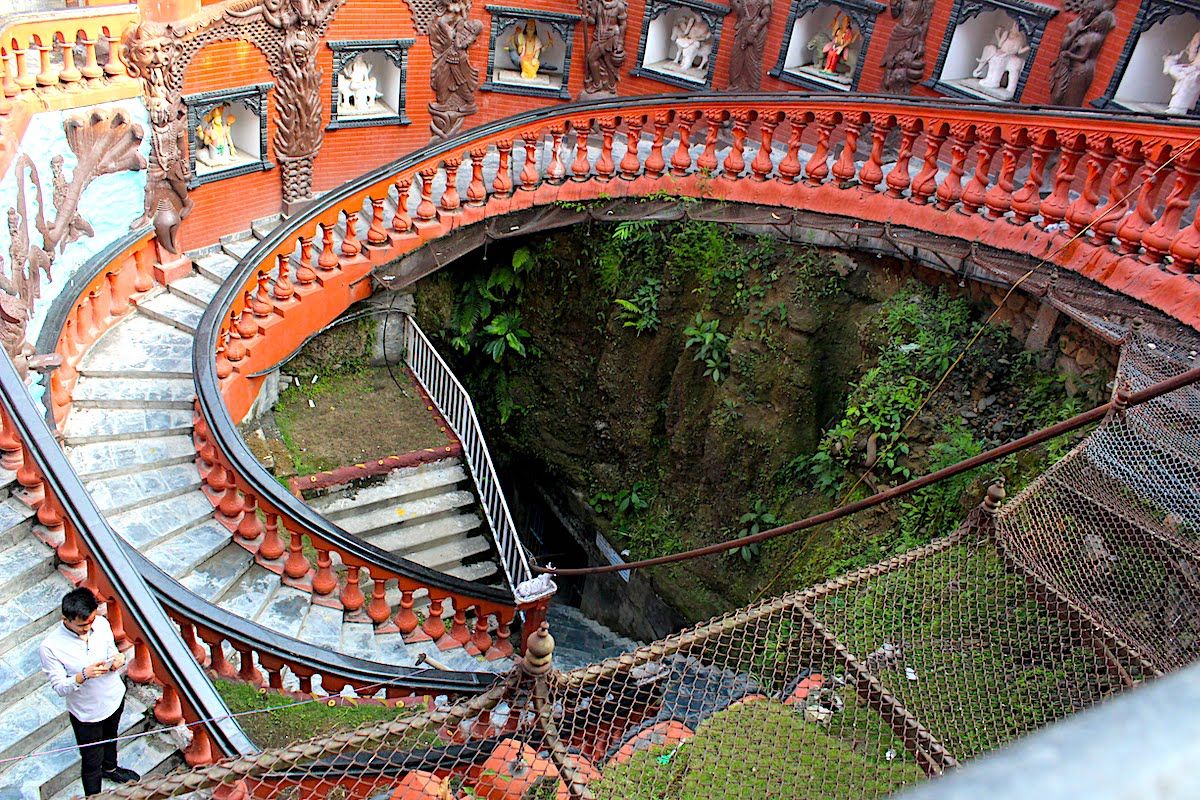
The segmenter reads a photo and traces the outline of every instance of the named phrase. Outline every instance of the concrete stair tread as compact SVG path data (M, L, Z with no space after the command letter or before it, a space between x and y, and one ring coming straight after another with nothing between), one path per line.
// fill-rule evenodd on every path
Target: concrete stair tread
M200 489L201 478L194 464L190 462L151 469L146 469L126 475L87 481L85 487L99 508L107 514L116 514Z
M202 308L172 292L168 292L157 296L139 306L139 312L149 317L163 323L171 325L188 334L194 334L199 321L203 314Z
M23 586L33 582L37 578L44 577L53 571L55 560L54 549L33 537L26 537L11 546L0 550L0 602L20 593Z
M119 765L133 770L144 776L158 771L160 767L178 753L176 747L162 734L141 736L118 744L118 761ZM54 794L47 796L46 788L53 788L55 781L43 786L41 800L68 800L82 795L83 790L81 782L76 779ZM72 774L68 768L67 777Z
M377 507L360 514L348 516L338 520L338 525L348 532L361 536L375 530L410 524L417 520L425 521L436 515L451 513L458 509L473 505L475 501L474 495L467 491L455 490L416 500L395 506Z
M111 377L133 377L140 376L190 378L192 371L192 337L171 326L144 316L134 315L103 335L95 345L89 349L81 361L79 371L86 376Z
M81 444L147 435L175 435L188 433L192 430L193 415L191 410L173 409L94 409L85 408L73 410L68 418L64 431L64 436L68 444Z
M383 482L366 487L342 490L336 493L311 499L307 503L332 521L378 505L425 493L430 490L445 487L453 488L468 478L465 471L455 458L417 467L394 470L388 474Z
M491 578L497 577L502 580L502 571L494 561L481 561L471 564L456 566L441 570L447 574L460 579L473 582L490 582Z
M194 265L200 274L215 282L222 283L233 271L237 267L238 260L231 257L226 253L219 251L206 254L193 259Z
M221 246L223 252L235 260L239 260L249 253L251 249L258 244L258 240L247 230L245 238L239 238L226 241L222 241Z
M39 649L41 641L59 624L59 619L52 614L50 619L43 627L31 629L26 636L18 640L0 656L0 707L5 707L17 697L22 696L46 681L41 671Z
M201 274L192 274L171 282L168 286L168 291L182 299L202 309L205 308L220 287L219 283L213 281Z
M32 631L44 629L53 618L60 613L61 596L72 588L70 581L55 571L18 593L10 600L0 605L0 652L5 651L15 643L26 638Z
M211 602L224 595L234 582L241 578L254 563L252 554L234 542L230 541L227 533L225 546L198 565L181 579L180 583L199 596Z
M340 644L342 634L343 618L343 610L319 605L311 604L295 638L326 649L337 650Z
M191 437L184 435L170 435L116 440L78 445L68 449L68 459L79 475L87 481L127 474L145 469L194 463L196 451Z
M465 561L489 553L491 549L490 541L481 536L475 536L449 542L410 554L406 558L429 568L444 571L460 565Z
M19 500L9 497L0 502L0 547L6 547L11 546L28 537L28 533L35 511Z
M266 603L253 619L261 625L286 636L296 638L303 624L311 602L311 593L284 585L278 585Z
M280 585L279 576L256 564L251 564L247 571L235 581L222 595L218 596L218 605L232 613L247 619L254 620L265 606L274 590Z
M282 216L276 215L271 217L263 218L253 221L251 228L251 235L257 241L264 239L277 227L283 222Z
M144 553L148 558L167 573L178 579L188 574L229 545L231 534L223 525L211 519L189 528L155 545Z
M164 408L191 409L195 398L194 381L190 378L166 378L154 377L132 378L107 378L83 376L77 381L73 394L73 404L75 408L143 408L150 406Z
M434 546L447 540L466 536L483 525L483 520L475 513L462 513L392 529L379 530L361 537L375 546L397 555L403 556L427 547Z
M208 499L202 491L197 490L139 507L122 513L108 516L109 522L117 533L139 550L144 550L166 537L211 517L213 509Z

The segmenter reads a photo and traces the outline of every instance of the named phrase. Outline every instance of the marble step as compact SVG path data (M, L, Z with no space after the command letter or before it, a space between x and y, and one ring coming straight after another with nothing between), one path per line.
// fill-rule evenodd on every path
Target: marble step
M483 526L483 520L475 513L460 513L455 515L395 528L387 528L376 530L362 536L364 540L375 546L399 556L407 558L410 554L454 540L469 536Z
M22 759L0 774L0 797L36 800L47 800L75 785L77 794L83 794L78 781L80 758L62 700L52 693L54 709L59 712L55 717L44 722L22 746L28 745L21 755L34 752L47 754ZM158 735L127 740L118 745L118 762L140 772L148 771L172 754ZM147 706L127 693L118 735L128 736L145 730ZM149 746L137 742L158 739L153 753L160 758L152 765L154 758L141 752ZM37 719L29 719L26 725L37 724ZM105 789L115 785L105 782ZM29 710L39 711L40 707Z
M191 434L193 415L192 410L168 409L109 409L85 408L72 411L63 430L66 444L73 445L103 442L142 436L162 436Z
M109 522L116 532L137 549L145 552L155 544L191 527L210 519L212 515L212 505L202 491L193 491L188 493L165 499L108 517Z
M193 259L195 267L199 274L218 284L222 283L233 271L237 267L238 260L223 252L213 252Z
M555 664L560 669L568 669L592 663L636 649L640 643L618 633L599 622L588 617L578 608L559 603L552 603L547 616L551 632L555 639ZM564 650L563 656L559 652L560 643ZM568 658L572 653L577 657Z
M54 614L51 619L44 627L32 629L27 636L19 640L0 655L0 708L7 708L11 703L35 690L47 680L41 670L39 651L40 644L50 632L60 624L60 617Z
M117 408L140 409L149 407L185 410L192 408L195 395L194 381L190 378L173 378L146 377L138 378L104 378L83 376L78 380L73 393L73 408Z
M127 475L149 469L156 469L170 466L195 464L196 450L191 437L184 435L171 435L118 440L80 445L68 449L68 459L79 475L86 480L93 480Z
M5 652L17 643L26 639L35 631L43 630L59 615L62 596L73 587L65 577L55 571L26 587L0 606L0 652Z
M491 543L482 536L474 536L447 542L431 548L427 548L408 554L406 558L428 568L444 572L448 569L485 558L491 553Z
M201 565L230 545L231 534L224 526L211 518L199 524L192 526L156 544L144 552L149 559L163 570L178 580L188 575Z
M173 292L167 292L138 305L139 312L151 318L174 327L188 334L193 335L203 314L203 308Z
M261 625L280 634L296 638L310 609L312 593L281 584L276 577L276 586L253 619Z
M227 533L225 546L196 566L180 580L181 584L205 600L212 602L225 595L235 582L239 580L255 564L252 555L244 548L229 539Z
M121 766L131 769L143 776L165 774L183 763L176 747L165 734L144 735L118 744L118 761ZM39 800L71 800L83 794L82 782L75 776L78 770L74 762L41 785ZM68 732L67 737L73 742L73 735ZM117 785L105 783L106 789Z
M251 235L248 235L243 238L239 238L228 241L222 241L221 246L222 252L237 262L248 253L258 244L258 240Z
M34 510L24 503L14 498L8 497L0 502L0 547L9 547L14 545L28 537L34 518ZM7 493L7 487L0 492Z
M84 486L105 516L122 513L200 490L202 483L200 475L193 462L189 462L150 469L145 469L126 475L87 481Z
M193 337L171 326L142 315L134 315L104 334L94 346L90 348L81 361L78 371L84 376L126 378L192 378L192 351Z
M456 488L458 484L467 480L469 476L455 458L417 467L393 470L379 483L359 488L347 488L308 500L308 504L328 519L335 521L381 507L402 505L406 502L426 497Z
M468 491L453 490L394 506L374 507L362 513L345 516L337 520L338 525L346 531L364 538L375 532L428 521L452 515L472 506L475 501L474 495Z
M280 215L275 216L259 219L252 222L251 229L251 235L257 241L264 239L277 227L284 221Z
M505 580L503 573L498 564L490 560L455 566L444 570L445 573L466 581L481 583L498 586L503 584Z
M32 536L29 536L0 551L0 603L5 603L19 594L26 588L54 572L55 558L54 549Z
M232 613L247 619L255 620L269 602L273 593L281 585L279 576L255 563L251 563L247 570L230 585L217 599L217 604Z
M200 274L192 274L171 282L168 286L168 292L196 306L202 310L206 307L221 285Z

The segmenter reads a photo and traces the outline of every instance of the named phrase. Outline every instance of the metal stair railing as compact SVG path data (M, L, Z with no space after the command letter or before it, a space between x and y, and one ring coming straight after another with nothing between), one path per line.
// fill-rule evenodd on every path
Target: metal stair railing
M509 586L515 592L518 584L530 579L532 575L525 548L521 542L506 501L469 394L457 379L410 314L404 314L404 357L407 365L423 389L427 393L460 441L470 474L475 485Z

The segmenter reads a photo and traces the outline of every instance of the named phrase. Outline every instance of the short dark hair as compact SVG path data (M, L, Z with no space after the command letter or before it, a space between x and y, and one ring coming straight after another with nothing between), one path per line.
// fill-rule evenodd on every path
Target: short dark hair
M62 599L61 608L63 617L70 621L87 619L98 607L98 602L93 592L87 588L77 588L65 594Z

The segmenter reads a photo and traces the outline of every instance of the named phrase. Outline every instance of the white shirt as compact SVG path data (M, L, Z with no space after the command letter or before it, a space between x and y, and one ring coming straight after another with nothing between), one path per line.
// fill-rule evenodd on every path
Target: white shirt
M108 661L118 654L110 626L105 617L97 615L89 634L81 637L60 623L43 641L40 647L41 666L55 692L65 698L68 712L81 722L99 722L111 716L118 708L125 694L125 686L119 673L114 670L78 684L76 677L85 667L101 661Z

